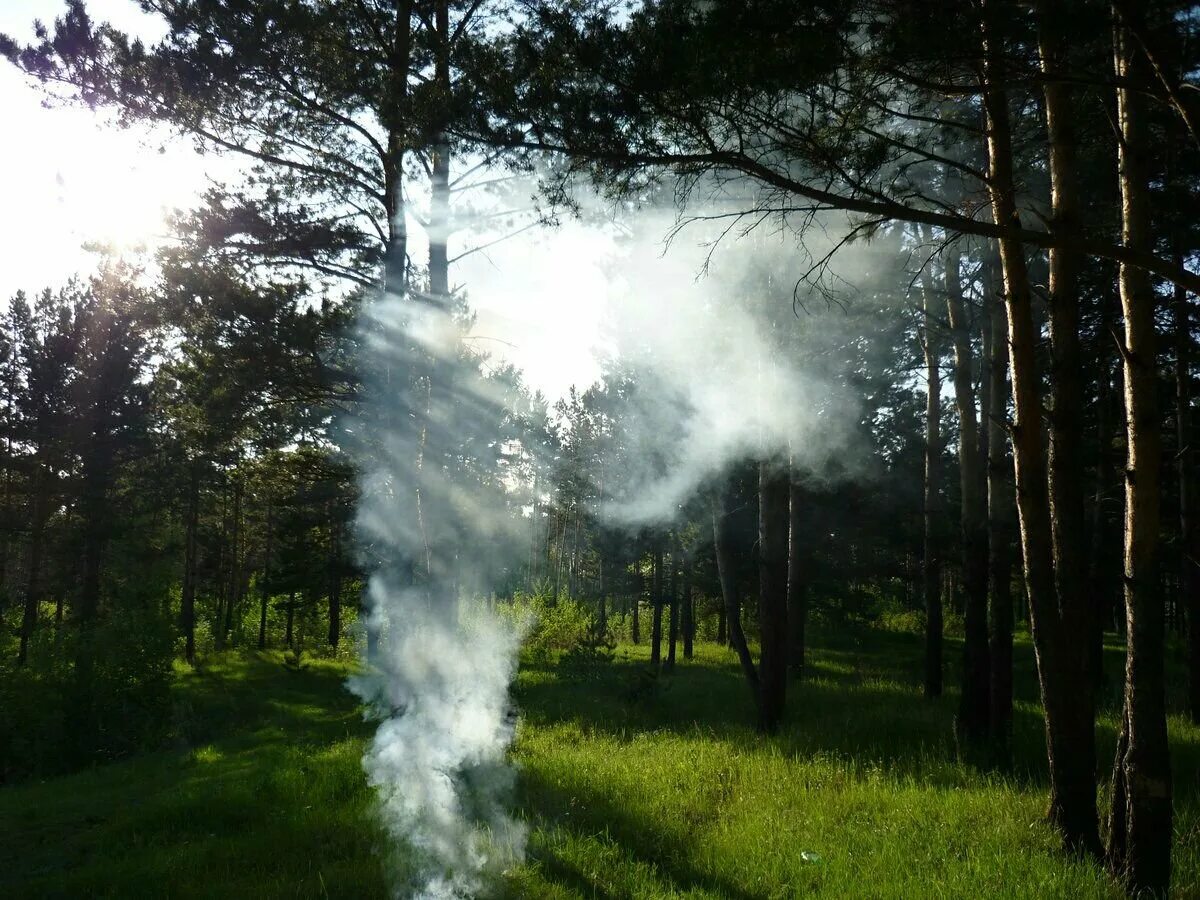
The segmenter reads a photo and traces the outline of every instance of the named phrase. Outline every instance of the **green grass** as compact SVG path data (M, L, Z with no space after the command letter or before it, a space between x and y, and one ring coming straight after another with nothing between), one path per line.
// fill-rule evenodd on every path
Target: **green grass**
M1046 794L1042 738L1027 645L1018 648L1019 691L1013 763L1003 771L959 759L950 734L955 695L927 703L918 692L920 641L911 635L870 631L844 632L815 639L811 679L791 693L788 726L769 741L753 733L748 697L731 653L709 644L698 648L697 658L654 682L643 678L645 647L621 647L614 663L594 679L574 682L547 666L524 666L514 690L523 713L514 753L521 775L517 807L531 826L528 860L502 886L511 897L1118 897L1097 867L1063 856L1042 817ZM358 763L369 731L343 687L346 665L315 660L299 673L284 667L279 656L225 655L209 661L199 673L180 670L176 685L177 746L79 774L0 788L0 897L385 897L385 873L395 855L372 816L372 796ZM1171 720L1177 793L1176 894L1200 896L1200 825L1195 800L1200 754L1200 732L1177 717ZM1114 740L1111 710L1101 719L1102 759L1110 759ZM1115 646L1106 660L1115 673L1121 662Z

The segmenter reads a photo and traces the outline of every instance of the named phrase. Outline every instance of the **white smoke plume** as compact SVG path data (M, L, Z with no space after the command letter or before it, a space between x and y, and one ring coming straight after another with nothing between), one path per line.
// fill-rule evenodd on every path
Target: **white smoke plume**
M521 636L520 624L497 614L486 597L511 548L515 519L502 484L505 459L497 449L510 404L502 390L486 381L463 348L453 314L428 298L412 295L373 302L363 322L370 402L358 428L364 481L358 526L371 567L368 629L379 641L365 672L351 684L381 723L363 760L370 782L377 789L383 822L397 840L396 896L441 899L475 897L489 893L501 871L522 857L526 828L507 811L515 775L505 759L515 723L508 696Z
M538 410L505 379L485 378L454 313L430 299L411 294L369 303L361 323L365 347L366 413L356 425L364 483L358 524L369 566L369 629L378 636L378 651L353 686L381 723L363 762L399 851L397 895L431 898L481 897L524 855L525 827L508 809L515 774L506 760L515 718L508 694L523 628L486 599L516 565L528 533L521 506L530 488L517 460L507 459L522 430L513 424ZM804 269L832 237L799 254L793 234L757 235L712 247L715 228L691 228L664 253L662 239L675 223L673 210L629 212L617 228L595 216L505 244L457 270L482 311L474 338L492 339L511 363L535 372L551 353L559 365L581 360L586 377L628 375L636 386L622 411L623 449L600 462L606 490L605 519L632 527L671 520L696 492L746 458L783 457L815 477L863 473L862 412L839 364L846 347L863 343L862 322L825 307L825 315L793 314L793 290ZM861 286L878 279L881 255L859 247L839 259L846 278Z

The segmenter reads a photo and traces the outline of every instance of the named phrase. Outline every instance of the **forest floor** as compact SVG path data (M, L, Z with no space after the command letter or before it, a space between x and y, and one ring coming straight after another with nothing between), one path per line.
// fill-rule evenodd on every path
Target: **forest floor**
M731 653L710 643L658 680L644 677L647 647L621 646L612 664L571 676L551 664L523 666L515 692L523 714L514 755L521 771L517 807L530 826L528 860L505 881L505 895L524 898L1011 897L1117 897L1113 885L1096 866L1063 856L1042 817L1046 795L1042 737L1028 644L1018 645L1018 690L1013 763L1004 769L960 759L951 736L955 693L930 703L920 697L920 640L905 633L841 629L837 635L815 635L810 678L791 692L786 729L770 741L754 734L747 693ZM209 659L199 672L181 671L176 684L177 746L77 774L0 788L0 896L8 898L265 897L364 898L387 897L385 839L374 819L360 759L370 728L343 687L347 666L315 659L299 671L284 666L280 654L227 654ZM1200 897L1200 731L1176 715L1171 720L1177 798L1175 895ZM1115 738L1111 707L1101 722L1101 759L1110 761ZM1105 697L1114 704L1122 656L1114 644L1105 661L1114 677ZM957 662L958 645L948 642L947 659Z

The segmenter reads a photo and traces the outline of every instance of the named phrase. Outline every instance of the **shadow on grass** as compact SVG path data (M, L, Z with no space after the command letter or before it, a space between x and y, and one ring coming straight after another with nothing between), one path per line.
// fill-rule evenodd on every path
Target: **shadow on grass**
M673 892L701 891L732 900L756 900L756 895L747 892L732 881L699 870L687 861L695 850L684 834L665 832L638 819L617 796L586 789L583 780L572 781L569 786L554 783L535 774L527 773L522 779L522 805L536 810L544 822L552 822L554 828L581 841L593 840L602 833L604 842L617 845L624 859L642 864ZM612 872L600 871L591 876L552 848L555 841L538 842L536 835L529 855L552 879L569 886L582 896L611 897L605 886L611 880Z
M322 665L289 672L271 657L225 657L205 671L182 673L175 688L179 731L177 747L49 781L15 786L0 792L0 897L386 897L377 847L387 846L368 810L374 799L361 770L362 737L368 729L343 687L346 667Z
M789 685L788 712L780 734L768 740L787 755L833 754L859 766L881 766L893 775L911 777L939 787L961 783L965 772L987 773L1035 790L1048 787L1044 731L1032 647L1020 640L1015 647L1014 678L1015 705L1011 754L1003 763L983 754L960 753L953 736L962 642L946 640L946 694L927 700L921 692L923 642L916 634L848 629L836 634L820 634L810 647L807 677ZM534 727L572 722L586 732L602 732L619 738L662 728L681 734L701 731L751 747L764 741L754 730L754 710L749 692L732 651L708 644L694 663L681 662L673 672L646 678L648 648L620 648L616 660L590 680L576 681L559 676L553 666L523 668L515 693L524 717ZM1119 710L1123 649L1110 643L1104 659L1110 678L1101 692L1101 716L1097 728L1098 771L1104 780L1116 747L1115 718ZM1200 747L1195 730L1173 736L1177 797L1186 798L1200 786Z

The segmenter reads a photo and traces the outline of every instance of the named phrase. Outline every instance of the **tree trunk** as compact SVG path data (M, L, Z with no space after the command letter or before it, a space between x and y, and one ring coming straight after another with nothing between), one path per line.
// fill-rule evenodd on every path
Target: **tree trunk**
M635 578L636 592L633 599L632 610L631 636L634 644L640 643L640 618L639 613L644 587L644 575L642 571L642 554L639 546L639 554L635 562L636 580Z
M1041 424L1042 405L1037 359L1038 333L1034 323L1031 292L1023 244L1010 238L998 241L1005 284L1014 413L1012 432L1017 502L1026 590L1045 719L1051 791L1049 818L1059 829L1068 848L1096 854L1099 850L1093 719L1074 702L1084 676L1075 663L1080 657L1067 648L1068 637L1059 614L1055 584L1046 455ZM995 223L1005 226L1019 224L1012 166L1011 137L1007 94L997 86L1006 82L1004 49L999 37L996 0L984 3L984 107L987 119L987 149L992 210Z
M259 650L264 650L266 646L267 625L270 590L271 565L273 549L273 508L270 500L268 500L264 562L261 576L260 593L260 619L257 645Z
M1052 395L1049 422L1049 469L1056 592L1066 634L1086 637L1068 639L1067 652L1076 657L1071 666L1084 674L1075 699L1080 715L1095 720L1095 676L1091 636L1095 631L1095 600L1084 593L1085 551L1084 474L1082 447L1084 399L1079 331L1079 278L1084 266L1084 255L1069 246L1052 247L1048 255L1049 270ZM1049 152L1048 166L1051 184L1051 230L1069 236L1079 234L1081 201L1079 190L1074 86L1060 74L1073 71L1068 35L1080 12L1075 0L1039 0L1037 17L1040 65L1046 77L1043 84ZM1078 750L1095 760L1094 738L1091 746Z
M1103 662L1103 643L1105 627L1114 625L1118 617L1115 587L1120 583L1120 574L1112 559L1111 536L1105 507L1115 482L1112 447L1113 441L1113 393L1111 383L1110 349L1114 345L1108 338L1112 332L1112 307L1115 302L1115 292L1105 291L1100 299L1101 309L1096 405L1097 409L1097 461L1090 533L1090 557L1088 565L1088 589L1094 603L1095 619L1091 640L1091 669L1094 689L1098 690L1105 678Z
M450 146L447 127L451 97L449 0L439 0L435 3L434 98L435 119L433 126L433 143L431 163L431 202L428 229L430 290L435 302L447 308L449 303L448 244L450 229ZM573 567L570 574L573 581Z
M327 641L330 647L336 649L339 645L341 629L341 527L338 521L330 521L330 553L328 565L328 611L329 615Z
M715 557L722 594L726 625L730 643L737 654L744 676L750 688L754 703L761 720L761 700L758 673L750 653L740 619L739 600L733 570L733 563L729 538L726 488L722 488L713 493L712 508Z
M185 531L185 554L180 613L181 627L185 640L185 658L190 665L195 663L195 617L197 529L199 510L200 467L198 461L193 461L189 467L188 501Z
M48 504L46 493L46 479L42 473L42 467L39 462L36 469L37 475L33 482L32 515L30 534L29 568L27 576L17 661L18 667L27 663L29 645L37 626L37 617L41 596L42 560L44 549Z
M1177 465L1179 484L1179 523L1181 556L1180 588L1184 595L1188 634L1189 680L1189 710L1192 721L1200 725L1200 530L1195 527L1193 505L1195 498L1194 452L1192 448L1192 433L1190 417L1191 393L1191 340L1190 319L1186 293L1182 288L1175 287L1176 346L1176 424L1178 448Z
M954 387L959 426L958 454L961 491L961 532L964 599L964 635L962 687L955 729L960 739L976 743L986 738L989 728L989 696L990 692L988 626L988 558L986 500L987 484L976 416L974 381L974 362L960 276L960 255L955 244L951 244L944 253L947 308L954 354Z
M787 617L789 496L789 477L787 467L771 461L762 461L759 465L759 541L758 564L759 574L760 682L762 698L759 725L762 730L769 733L777 731L781 723L785 707L789 655L788 651L789 641Z
M690 552L685 555L684 561L682 595L682 634L684 659L693 659L695 631L695 619L693 589L693 556Z
M800 679L804 676L807 609L807 574L804 570L802 543L805 539L812 540L812 535L803 535L805 492L794 469L790 474L788 504L789 511L788 526L787 605L789 667L794 678Z
M289 599L287 607L285 634L285 643L288 648L293 648L294 644L294 631L293 633L296 604L296 592L294 589L289 592Z
M384 116L387 135L387 151L384 163L384 203L387 216L388 238L383 260L384 290L399 297L407 291L407 237L406 206L403 187L405 153L409 142L408 101L408 87L411 63L412 27L412 0L401 0L397 5L395 28L388 54L388 95Z
M1158 547L1161 438L1158 416L1155 338L1155 292L1148 272L1124 263L1120 270L1120 292L1125 322L1124 361L1127 448L1125 534L1125 605L1128 636L1122 734L1113 773L1114 795L1108 860L1132 894L1166 896L1170 880L1172 832L1171 782L1165 700L1164 610L1158 583ZM1147 252L1152 249L1149 200L1147 110L1141 90L1118 87L1119 178L1122 206L1122 241L1127 247ZM1119 83L1144 83L1147 72L1134 38L1123 26L1120 14L1115 9L1114 66Z
M660 665L661 657L662 627L663 599L663 580L662 576L663 554L660 542L656 542L652 560L651 599L653 612L651 646L651 665L656 668Z
M239 607L241 598L244 557L242 546L243 541L242 530L242 513L243 483L240 475L235 476L233 518L231 541L231 547L233 556L231 566L232 571L227 603L225 607L223 623L221 627L221 646L225 646L232 630L235 608Z
M669 607L668 647L666 667L669 671L675 667L679 625L679 604L677 571L678 555L673 548L670 558L670 567L667 580L667 600Z
M1011 482L1012 464L1008 451L1007 415L1009 399L1007 329L1003 298L997 289L995 269L989 257L986 306L984 317L984 353L988 363L983 410L987 429L988 489L987 504L988 526L989 644L990 678L989 705L989 731L1003 753L1007 752L1011 736L1013 704L1012 685L1013 635L1013 608L1011 588L1012 556L1011 552L1013 491Z
M926 276L924 290L923 344L927 381L926 434L924 478L924 533L923 586L926 617L924 693L926 698L940 697L942 692L943 640L941 589L941 567L939 533L941 509L940 489L942 445L940 431L941 401L940 356L931 279Z

